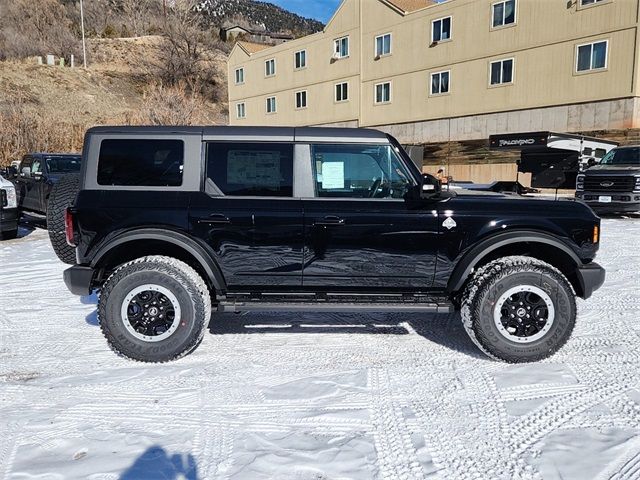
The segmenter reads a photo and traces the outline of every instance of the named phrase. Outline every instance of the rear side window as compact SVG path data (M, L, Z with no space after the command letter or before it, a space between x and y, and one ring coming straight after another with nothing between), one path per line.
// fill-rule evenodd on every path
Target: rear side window
M207 154L207 177L227 196L250 196L293 197L293 144L259 143L209 143Z
M127 139L111 139L102 141L100 150L97 181L99 185L163 187L182 186L184 164L184 143L180 140L149 140Z

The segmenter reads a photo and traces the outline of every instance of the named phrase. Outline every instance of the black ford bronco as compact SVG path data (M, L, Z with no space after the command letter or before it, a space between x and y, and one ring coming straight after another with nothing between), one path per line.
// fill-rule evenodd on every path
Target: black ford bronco
M443 191L437 179L421 173L394 138L374 130L309 128L169 127L102 127L88 130L78 188L67 190L66 239L75 255L75 264L63 276L72 293L83 296L100 289L98 312L101 328L114 351L138 361L159 362L174 360L196 349L214 312L277 311L334 311L447 312L460 307L464 326L475 343L488 355L509 362L537 361L553 354L569 339L576 320L576 297L587 298L604 283L605 271L593 261L599 246L600 222L589 207L573 199L549 200L486 192Z

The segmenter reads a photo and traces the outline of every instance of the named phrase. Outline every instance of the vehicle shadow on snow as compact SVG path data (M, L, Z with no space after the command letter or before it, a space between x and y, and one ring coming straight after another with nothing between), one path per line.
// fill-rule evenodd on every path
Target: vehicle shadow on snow
M190 454L186 455L174 454L170 456L161 446L153 446L148 449L120 476L120 480L155 480L159 479L170 480L184 479L189 480L198 480L199 478L195 458Z
M369 316L362 314L344 314L328 313L308 314L258 313L236 314L214 314L209 325L209 332L214 335L239 334L359 334L378 335L407 335L414 333L431 342L472 357L488 360L472 342L464 329L459 313L445 314L373 314Z

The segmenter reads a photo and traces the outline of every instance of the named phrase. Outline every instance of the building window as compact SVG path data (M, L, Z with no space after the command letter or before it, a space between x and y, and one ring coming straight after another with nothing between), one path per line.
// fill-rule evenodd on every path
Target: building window
M307 107L307 91L300 91L295 93L296 101L296 109L303 109Z
M449 93L450 89L450 74L449 70L444 72L439 72L431 74L431 95L439 95Z
M270 59L265 62L265 76L270 77L270 76L274 76L276 73L276 63L275 59Z
M492 26L495 28L507 25L514 24L516 20L516 0L507 0L492 4Z
M589 44L581 45L577 46L577 65L576 67L578 72L584 72L603 69L607 68L608 41L602 41Z
M343 102L348 100L348 84L349 83L345 82L336 85L336 90L335 101L338 102Z
M243 84L244 82L244 68L239 68L235 70L235 84L238 85Z
M580 0L580 5L583 6L594 5L594 4L606 2L608 0Z
M389 103L391 100L391 83L389 82L379 84L375 85L375 103L380 104Z
M343 37L334 41L334 58L344 58L349 56L349 36Z
M302 51L295 52L295 69L302 69L306 67L306 50L300 50Z
M451 35L452 17L447 17L445 18L439 19L432 22L432 42L439 42L449 40L451 39Z
M514 59L499 60L501 61L492 62L490 65L490 85L500 85L513 83L514 65Z
M266 112L267 114L271 114L276 113L277 109L276 101L276 97L270 97L266 99Z
M375 39L375 56L380 57L391 54L391 33L383 35L377 36Z
M237 119L242 119L246 118L246 107L245 103L238 103L236 106Z

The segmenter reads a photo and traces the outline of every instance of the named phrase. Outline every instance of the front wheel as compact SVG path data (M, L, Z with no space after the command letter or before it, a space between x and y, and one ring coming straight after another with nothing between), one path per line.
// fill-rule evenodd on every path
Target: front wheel
M200 343L211 314L211 301L209 291L204 281L196 271L185 263L172 258L160 256L149 256L130 262L118 268L107 280L102 289L98 309L98 315L101 328L111 348L120 355L140 362L160 363L178 359L192 352Z
M569 339L575 325L576 317L575 295L569 282L561 272L545 262L529 257L506 257L491 262L477 271L464 292L462 306L462 319L469 336L479 348L491 357L511 363L533 362L548 358L559 350Z

